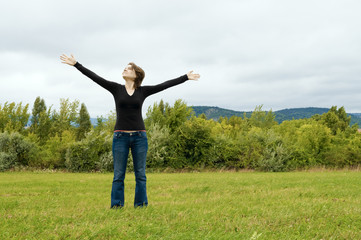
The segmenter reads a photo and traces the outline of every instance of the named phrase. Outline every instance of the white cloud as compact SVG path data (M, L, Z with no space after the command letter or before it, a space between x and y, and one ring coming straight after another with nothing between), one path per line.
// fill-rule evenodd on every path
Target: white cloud
M342 1L330 0L310 1L265 0L223 1L167 1L163 0L149 1L74 1L16 0L7 2L0 17L0 31L2 42L0 49L0 103L10 101L32 103L38 95L44 98L48 105L58 106L60 98L78 99L86 104L91 116L105 115L114 108L113 98L109 93L93 83L75 69L60 63L59 55L73 53L82 64L104 77L113 81L122 82L121 73L127 62L134 61L146 70L144 85L155 84L181 75L192 69L201 74L200 82L189 82L146 99L143 110L162 98L172 104L176 99L182 98L190 105L204 105L225 107L237 110L253 110L255 106L263 104L265 109L277 110L284 108L316 106L317 107L344 106L348 112L361 112L360 90L361 32L357 30L361 17L359 11L361 3L350 0Z

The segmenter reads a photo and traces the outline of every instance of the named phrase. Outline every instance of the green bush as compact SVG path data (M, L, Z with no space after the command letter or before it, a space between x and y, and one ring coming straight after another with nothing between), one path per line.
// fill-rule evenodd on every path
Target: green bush
M178 128L173 136L175 144L174 149L177 158L173 161L169 163L171 167L177 168L182 167L200 168L207 167L212 167L213 165L212 159L214 159L213 152L214 154L213 147L215 141L211 133L211 124L207 123L214 120L207 120L200 118L193 117L187 121L179 128Z
M113 163L113 158L112 151L111 151L103 153L100 157L99 160L99 161L96 162L96 169L102 172L112 172L114 170Z
M147 167L156 168L162 168L166 167L166 166L169 161L169 152L172 144L170 141L170 135L168 127L161 127L161 125L157 123L152 123L147 130L148 146L147 163Z
M224 167L229 168L243 168L242 161L241 162L242 154L240 142L228 136L221 134L215 136L215 139L214 144L211 151L213 152L212 156L213 156L212 162L214 167L220 168Z
M276 172L286 171L290 169L289 161L291 157L291 153L289 148L284 144L281 137L271 129L272 130L265 131L263 142L264 147L261 155L259 159L254 164L255 169L263 171Z
M262 157L263 152L265 147L266 137L265 133L261 128L257 127L251 127L250 130L239 137L241 155L240 162L240 167L245 168L254 169L256 164Z
M98 132L93 130L88 133L84 139L78 142L72 143L67 150L66 155L66 159L65 164L66 168L72 171L78 172L87 171L95 171L100 165L100 160L102 155L111 151L111 146L112 142L111 140L111 136L105 132Z
M162 101L149 108L145 122L148 138L147 168L171 168L175 169L190 168L198 169L207 168L238 168L254 169L262 171L287 171L295 169L304 169L323 166L330 167L356 167L361 165L361 134L357 132L358 125L349 126L350 118L343 107L338 109L334 106L327 113L307 119L284 121L280 124L276 123L274 113L263 111L261 106L256 107L249 117L245 114L241 117L221 117L218 121L208 120L204 114L196 117L192 114L192 110L181 100L177 100L172 107ZM0 133L0 172L19 166L26 166L42 168L67 168L72 171L113 171L112 144L112 132L116 119L116 115L113 111L105 122L100 117L98 121L99 125L84 135L79 135L80 129L74 123L81 125L81 118L78 114L78 100L72 103L67 99L61 99L61 105L59 113L46 108L43 100L38 97L34 105L31 128L25 129L24 125L29 117L28 106L4 103L0 107L0 131L9 131ZM133 168L131 151L128 158L127 168L130 172ZM85 119L88 131L90 125L86 115Z
M332 135L330 129L322 123L312 119L303 119L299 120L285 121L273 129L281 136L284 144L290 151L291 155L288 164L288 169L302 169L307 168L327 165L325 157L331 146L331 141Z
M0 134L0 149L1 157L0 164L4 167L0 167L3 171L4 170L11 168L17 165L27 166L29 162L34 158L34 152L35 144L30 142L25 139L25 137L17 132L7 133L9 132L5 132Z
M66 159L65 166L71 171L77 172L86 171L90 171L95 170L95 152L90 148L89 147L87 142L83 141L79 142L76 142L71 145L68 149L66 155Z
M9 169L10 169L15 166L16 160L16 155L12 153L0 152L0 171L5 171Z
M344 133L339 133L331 139L331 145L329 149L325 154L325 165L333 167L345 167L347 166L352 167L356 167L361 165L361 141L360 134L356 134L348 136Z
M281 172L289 170L288 161L290 158L290 154L288 150L285 146L280 143L275 145L267 147L264 151L264 152L262 156L256 164L256 168L257 170L273 172Z
M308 168L316 166L322 166L326 164L325 159L325 154L328 150L330 146L331 136L331 130L327 127L321 124L313 122L315 123L306 124L302 125L298 130L295 144L293 147L293 166L300 168Z

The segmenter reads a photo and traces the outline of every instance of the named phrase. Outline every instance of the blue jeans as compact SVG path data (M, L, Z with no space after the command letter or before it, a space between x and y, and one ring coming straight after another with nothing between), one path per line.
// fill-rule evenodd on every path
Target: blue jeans
M134 170L136 182L134 203L134 207L143 206L147 206L148 204L146 189L146 177L145 173L146 163L146 157L148 148L148 144L146 132L140 131L131 133L119 132L114 132L112 150L113 154L114 176L112 185L111 200L111 207L124 207L124 182L126 171L127 162L129 153L129 149L131 149L133 160Z

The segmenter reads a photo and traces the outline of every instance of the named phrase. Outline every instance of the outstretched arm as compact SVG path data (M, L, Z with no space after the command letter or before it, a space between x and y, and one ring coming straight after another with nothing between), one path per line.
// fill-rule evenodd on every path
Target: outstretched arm
M151 86L144 86L143 88L145 96L145 97L149 97L148 96L164 90L170 87L175 86L179 84L183 83L188 80L197 80L201 77L200 76L199 74L195 74L194 75L193 70L180 77L170 80L167 81L157 85Z
M75 67L81 72L88 77L98 84L112 93L115 89L115 86L118 84L113 82L105 80L105 79L99 76L90 70L81 65L79 62L78 63L72 54L71 53L71 57L68 57L68 56L64 54L59 58L63 61L61 62Z

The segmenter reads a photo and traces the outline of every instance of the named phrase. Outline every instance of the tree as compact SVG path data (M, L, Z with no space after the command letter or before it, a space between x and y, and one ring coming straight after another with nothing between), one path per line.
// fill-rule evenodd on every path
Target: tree
M60 99L60 112L58 113L54 111L52 115L52 120L54 123L53 127L54 127L52 132L54 133L58 133L61 138L61 136L63 131L68 130L72 130L74 133L72 123L76 123L77 115L77 110L79 105L79 101L75 100L74 102L70 102L69 99Z
M47 108L44 100L39 97L37 97L35 101L33 106L30 130L31 132L36 134L39 137L40 145L43 145L48 140L50 136L50 132L52 124L51 117L50 118L51 112L51 107L50 107L47 112Z
M2 107L0 103L0 130L1 132L5 131L14 132L23 132L24 128L27 124L30 115L29 115L28 111L29 103L22 107L22 101L18 104L17 104L13 102L9 104L8 102L5 102L3 106Z
M84 138L86 133L90 131L92 126L90 119L90 117L86 107L84 103L82 103L81 106L78 119L77 120L78 128L77 126L76 133L76 140L78 141Z
M152 107L149 107L147 112L146 115L145 123L146 127L150 127L153 124L157 124L162 127L166 126L167 125L166 120L166 112L168 112L170 107L169 106L167 102L165 105L162 99L159 103L155 102Z
M198 117L203 119L206 120L207 120L207 116L203 113L198 116Z
M249 120L252 126L263 128L270 128L275 125L278 123L275 120L275 116L273 112L271 110L266 113L266 112L262 110L262 105L258 106L257 106L254 111L253 111Z
M175 102L173 107L170 107L168 103L164 104L164 103L161 99L160 104L154 103L153 107L149 107L146 115L145 124L147 128L153 124L157 124L162 127L166 127L170 129L171 133L172 133L180 126L190 117L193 110L187 106L185 102L179 99Z
M347 114L344 108L345 107L342 107L337 110L337 106L332 106L330 110L328 112L321 115L321 119L325 125L331 129L333 135L336 135L338 130L344 132L349 126L351 120L351 116L347 116Z
M34 133L36 132L39 126L40 116L40 114L46 111L46 108L45 101L38 96L35 101L33 106L32 113L31 122L30 131Z
M193 111L192 109L187 107L186 103L180 99L179 99L177 100L176 100L173 107L171 108L167 108L165 113L166 117L166 122L172 134L179 127L184 123L185 123L190 116Z
M104 130L105 126L104 122L105 118L104 120L103 116L99 116L101 117L97 117L97 122L95 127L95 131L99 132L98 133Z

